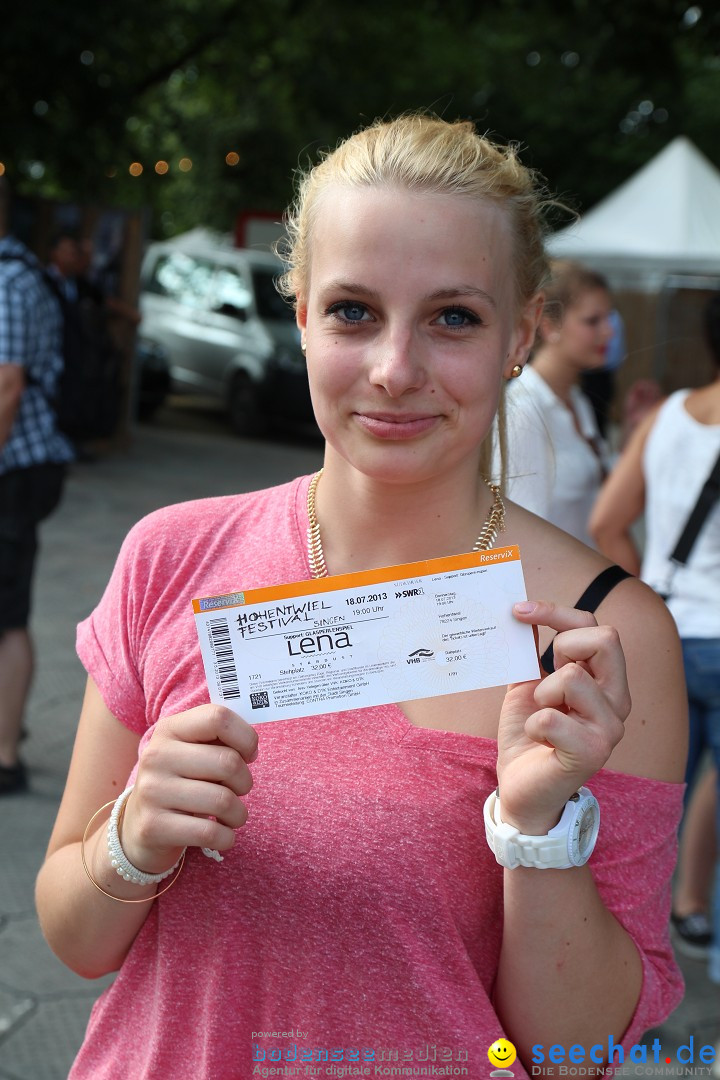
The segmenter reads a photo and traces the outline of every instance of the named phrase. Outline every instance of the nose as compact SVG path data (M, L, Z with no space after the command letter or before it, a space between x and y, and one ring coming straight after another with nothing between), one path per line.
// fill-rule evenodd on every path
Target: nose
M398 330L384 335L375 342L370 359L369 376L372 384L381 388L392 398L398 398L407 393L421 388L427 380L427 374L422 345L410 330Z

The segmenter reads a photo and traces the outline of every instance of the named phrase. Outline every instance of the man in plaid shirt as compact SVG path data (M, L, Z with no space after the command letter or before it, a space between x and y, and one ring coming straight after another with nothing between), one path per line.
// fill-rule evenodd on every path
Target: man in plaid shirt
M60 500L66 463L74 459L71 444L58 429L52 405L62 367L62 318L58 302L45 281L40 263L24 244L0 231L0 795L25 789L27 782L25 769L17 754L24 712L33 670L33 651L28 629L32 575L36 557L38 523L51 513ZM7 217L0 197L0 228Z

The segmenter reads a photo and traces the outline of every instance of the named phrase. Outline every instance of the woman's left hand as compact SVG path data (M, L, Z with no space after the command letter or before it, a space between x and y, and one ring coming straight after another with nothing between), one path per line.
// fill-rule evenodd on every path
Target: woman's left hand
M605 765L615 745L620 741L631 705L622 650L617 630L608 626L598 626L593 614L545 602L516 605L513 612L518 621L559 631L553 641L555 672L535 681L508 685L499 723L497 771L503 820L529 835L544 835L557 823L566 802L589 778Z

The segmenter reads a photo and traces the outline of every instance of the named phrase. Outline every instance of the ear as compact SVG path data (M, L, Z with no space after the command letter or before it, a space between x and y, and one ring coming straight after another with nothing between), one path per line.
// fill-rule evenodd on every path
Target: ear
M298 295L296 299L296 322L301 333L306 330L307 324L307 307L304 297Z
M517 365L524 366L535 341L537 330L541 319L544 306L544 294L540 292L531 298L521 310L511 337L503 371L505 379L511 378L512 369Z

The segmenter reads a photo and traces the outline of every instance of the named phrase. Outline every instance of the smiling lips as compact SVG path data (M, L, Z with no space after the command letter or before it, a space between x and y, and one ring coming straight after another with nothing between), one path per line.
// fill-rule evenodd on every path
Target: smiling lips
M430 415L424 414L403 414L399 415L372 412L364 413L355 412L354 416L361 426L369 433L380 439L395 440L401 440L410 439L425 432L435 425L439 418L437 414Z

